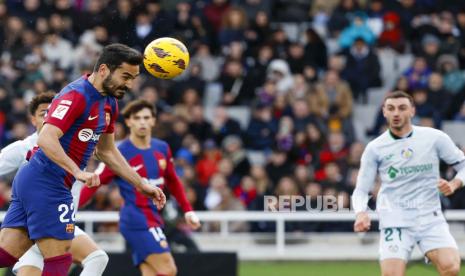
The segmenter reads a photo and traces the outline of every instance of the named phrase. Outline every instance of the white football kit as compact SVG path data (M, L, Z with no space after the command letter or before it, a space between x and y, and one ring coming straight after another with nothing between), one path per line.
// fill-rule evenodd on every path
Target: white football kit
M368 193L374 188L376 176L379 175L381 182L381 187L377 196L377 204L376 208L379 215L380 241L380 259L399 258L408 261L416 242L424 255L431 250L439 248L457 248L456 242L450 233L448 225L441 211L440 196L437 186L440 177L439 168L440 159L453 166L457 173L455 177L465 182L465 155L453 142L448 135L439 130L426 127L413 126L413 131L405 137L396 137L388 130L368 144L362 156L360 169L357 180L357 184L352 196L352 201L355 212L366 211L369 198Z
M23 140L19 140L2 149L0 153L0 176L6 175L14 172L27 162L26 157L27 153L37 145L38 134L34 133ZM13 271L16 274L21 266L35 266L42 270L43 270L44 260L42 255L37 245L35 243L19 260L14 266ZM78 207L80 193L83 183L78 181L73 184L71 191L75 208L77 209ZM75 237L82 235L88 235L76 225L75 226Z

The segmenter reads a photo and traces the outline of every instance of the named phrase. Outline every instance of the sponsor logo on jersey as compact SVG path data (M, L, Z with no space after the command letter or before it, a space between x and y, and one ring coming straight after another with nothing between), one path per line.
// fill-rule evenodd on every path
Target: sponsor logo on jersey
M396 168L392 166L389 167L387 173L390 179L394 179L398 176L403 176L412 174L423 173L431 172L433 169L433 164L431 163L426 163L428 164L423 164L411 166L407 166L398 168Z
M159 167L163 170L165 170L167 166L167 163L165 159L161 159L157 162L159 163Z
M408 149L402 149L401 154L402 158L406 159L410 159L413 155L413 150L410 148L406 148Z
M65 228L67 233L74 233L74 226L75 228L74 224L66 224L66 228Z
M78 136L79 140L83 142L87 142L91 140L97 143L100 137L100 134L94 134L93 130L88 128L84 128L79 131Z
M52 117L62 120L68 111L69 109L69 106L65 105L59 104L54 111L51 116Z
M393 179L398 175L396 174L400 171L395 168L391 166L390 168L389 166L388 173L389 177L392 179Z

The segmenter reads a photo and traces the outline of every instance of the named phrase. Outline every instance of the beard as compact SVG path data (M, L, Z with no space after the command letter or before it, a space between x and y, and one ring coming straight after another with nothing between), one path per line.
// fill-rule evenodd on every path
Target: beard
M119 85L115 84L112 78L112 72L108 77L103 80L102 87L103 91L106 95L110 95L118 99L122 99L128 89L125 85L117 86Z

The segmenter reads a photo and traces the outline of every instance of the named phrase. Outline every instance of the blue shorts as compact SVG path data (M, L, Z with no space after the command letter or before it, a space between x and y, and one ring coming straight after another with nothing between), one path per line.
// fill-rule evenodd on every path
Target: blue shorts
M29 234L29 239L34 240L45 238L53 238L61 240L70 240L74 238L75 209L73 205L73 199L70 190L64 185L63 176L56 174L42 166L32 159L29 163L20 168L15 177L13 183L12 200L1 228L26 228Z
M152 254L160 254L170 252L169 246L165 236L161 228L159 227L153 227L146 230L141 230L127 229L124 227L120 227L120 231L128 243L131 248L133 261L134 265L137 266L144 262L147 257Z

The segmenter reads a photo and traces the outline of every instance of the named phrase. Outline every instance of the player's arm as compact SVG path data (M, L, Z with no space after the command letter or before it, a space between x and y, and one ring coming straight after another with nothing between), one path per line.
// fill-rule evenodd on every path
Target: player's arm
M25 160L25 157L20 154L24 151L19 148L22 146L22 141L16 141L3 149L0 153L0 176L4 176L13 172L18 169Z
M185 220L192 229L198 229L200 226L200 222L191 205L187 199L183 185L176 173L170 148L168 146L168 158L167 165L165 173L165 181L168 189L172 195L173 195L183 211L185 216Z
M111 183L115 176L114 172L109 169L104 163L100 163L94 172L98 175L101 184L104 185ZM81 190L80 192L79 203L79 208L80 208L87 204L92 197L97 191L100 186L94 187L88 187L84 185Z
M436 148L440 158L448 164L453 166L457 173L454 178L450 181L440 179L438 183L438 190L446 196L452 195L455 191L463 186L465 182L465 156L462 150L459 149L448 135L440 131L440 135L436 141Z
M369 192L373 189L375 184L375 180L378 168L378 162L375 154L371 145L369 144L362 155L361 160L361 164L357 179L356 187L351 197L352 201L353 208L356 214L356 220L354 226L354 232L364 232L370 230L371 222L367 212L368 206L369 196Z
M50 124L45 124L39 134L38 141L38 145L42 150L48 158L68 172L72 174L76 179L81 181L85 183L86 185L91 187L99 185L99 180L97 175L93 173L86 172L81 170L76 164L65 152L59 141L63 134L62 130L54 125Z
M153 187L149 185L147 179L141 177L137 172L132 169L115 145L114 137L114 133L105 133L100 136L99 142L96 148L96 156L109 167L108 168L118 176L125 180L145 195L155 200L155 203L160 210L166 202L166 198L163 192L157 187Z
M82 171L70 157L66 153L60 144L59 140L63 135L82 114L86 106L86 101L83 95L76 91L71 91L53 100L46 114L43 127L39 134L38 141L37 143L47 157L68 172L72 174L74 178L84 183L88 186L99 186L99 180L96 174Z

